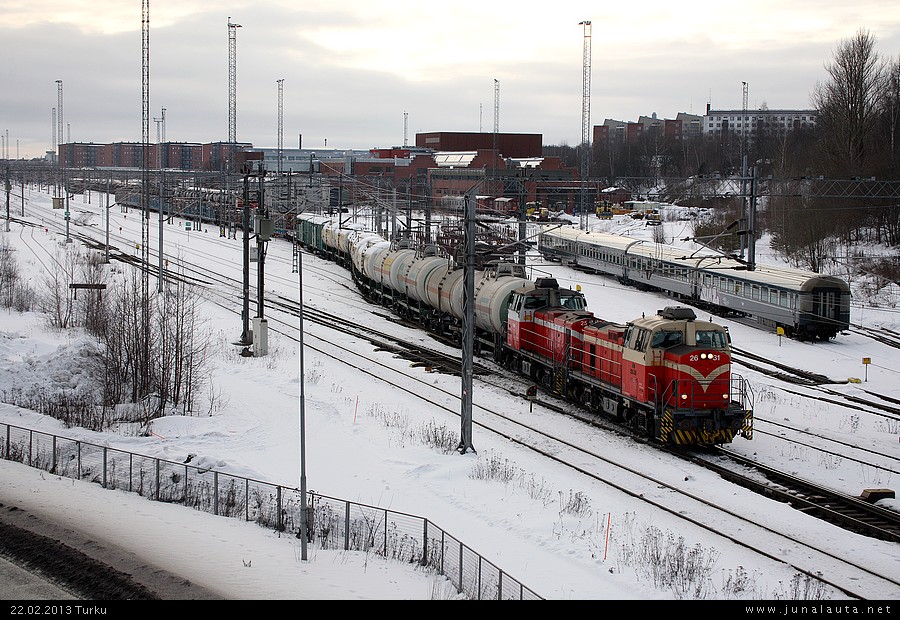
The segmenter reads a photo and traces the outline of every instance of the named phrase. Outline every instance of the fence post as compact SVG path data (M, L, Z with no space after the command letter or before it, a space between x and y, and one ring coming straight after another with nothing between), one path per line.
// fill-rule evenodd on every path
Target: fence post
M389 511L386 509L384 512L385 519L384 520L384 540L383 551L385 559L387 559L388 543L388 517Z
M249 513L249 479L245 479L245 520L248 521L250 520Z
M159 502L160 470L160 458L154 459L155 467L155 480L154 499Z
M213 499L214 511L214 515L218 516L219 512L218 511L218 471L213 471L214 487L214 495Z
M28 464L29 466L33 466L33 458L32 454L33 448L33 431L29 429L29 441Z
M108 449L105 445L102 450L102 487L107 489L107 469Z
M459 545L459 556L458 560L459 568L459 577L458 575L459 583L459 590L463 592L463 587L464 583L463 578L463 558L464 554L463 549L463 544L460 540Z
M276 508L277 512L276 521L276 531L283 531L282 524L282 489L280 485L276 487Z
M477 581L478 595L478 600L482 600L482 556L478 555Z
M185 464L184 481L184 494L183 505L187 506L188 504L189 491L188 476L189 466Z
M344 550L349 550L350 520L350 502L346 500L345 505L345 527L344 546Z
M78 479L81 480L82 476L82 465L81 442L77 440L76 444L77 452L77 471Z
M54 433L52 443L52 467L51 472L56 474L57 454L57 437Z
M422 557L420 564L423 566L427 566L428 548L428 522L427 518L423 520L423 534Z

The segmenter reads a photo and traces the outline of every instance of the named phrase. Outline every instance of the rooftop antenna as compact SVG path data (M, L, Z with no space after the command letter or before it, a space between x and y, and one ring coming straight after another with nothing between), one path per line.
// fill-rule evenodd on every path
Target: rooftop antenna
M580 160L581 184L580 227L583 230L587 229L587 185L590 175L590 98L591 66L591 20L583 20L578 25L583 25L584 35L583 60L583 86L582 109L582 134Z
M408 146L408 112L404 111L404 123L403 144L404 148Z

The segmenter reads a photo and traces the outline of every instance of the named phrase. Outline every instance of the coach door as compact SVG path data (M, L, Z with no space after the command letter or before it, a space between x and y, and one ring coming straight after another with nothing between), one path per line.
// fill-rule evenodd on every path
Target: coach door
M835 321L839 318L840 304L840 297L837 293L837 290L820 290L815 293L812 311L814 317L820 317L831 321Z

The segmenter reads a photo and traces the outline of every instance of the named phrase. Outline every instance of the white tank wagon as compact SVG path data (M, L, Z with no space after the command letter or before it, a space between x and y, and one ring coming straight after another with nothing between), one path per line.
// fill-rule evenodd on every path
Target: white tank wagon
M365 261L367 254L374 245L388 243L381 236L374 233L362 233L354 242L351 249L351 262L355 272L363 273Z
M510 296L516 291L525 293L535 288L534 283L525 277L524 267L507 263L500 263L487 270L480 272L481 278L475 282L474 297L474 319L476 327L491 333L504 334Z
M427 302L427 296L425 286L428 275L434 270L442 266L449 265L449 259L434 255L427 255L425 256L419 256L406 264L406 273L401 275L400 279L403 286L403 290L409 298L417 302Z

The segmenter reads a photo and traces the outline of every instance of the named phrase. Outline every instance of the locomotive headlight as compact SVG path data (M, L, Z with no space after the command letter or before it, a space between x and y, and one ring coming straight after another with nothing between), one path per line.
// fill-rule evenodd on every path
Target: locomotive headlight
M728 400L729 396L729 394L727 393L725 393L722 395L724 400Z
M699 359L705 359L707 358L707 354L705 353L701 353L699 357L701 358Z
M687 394L681 394L681 399L683 400L687 400L688 396Z

